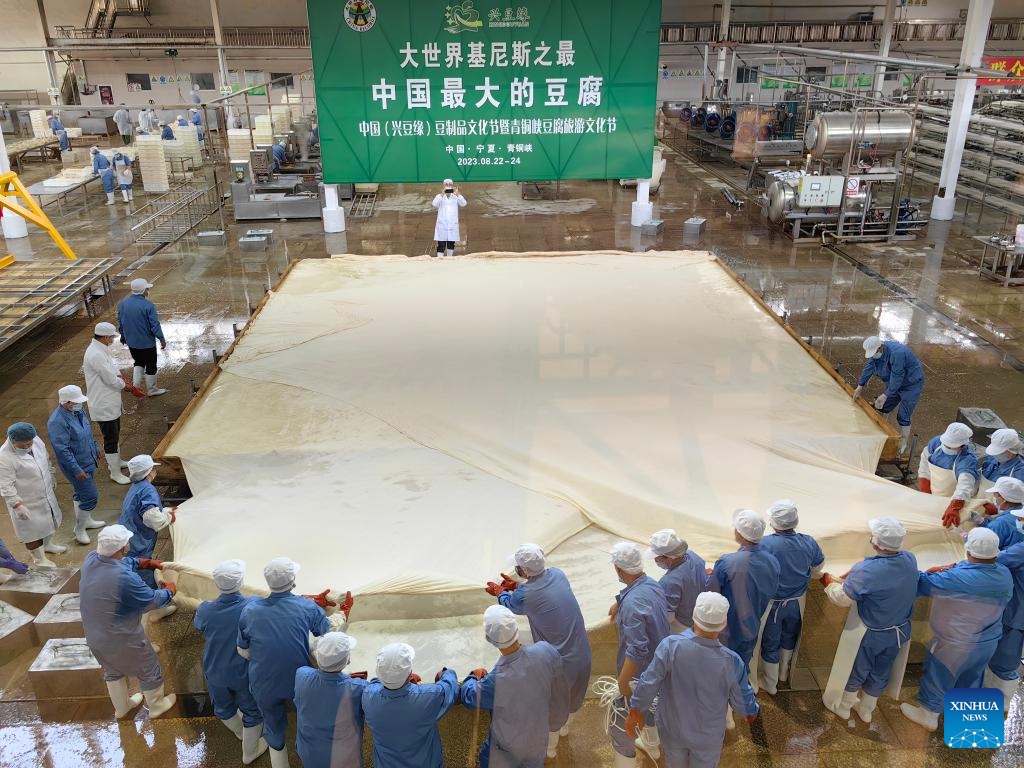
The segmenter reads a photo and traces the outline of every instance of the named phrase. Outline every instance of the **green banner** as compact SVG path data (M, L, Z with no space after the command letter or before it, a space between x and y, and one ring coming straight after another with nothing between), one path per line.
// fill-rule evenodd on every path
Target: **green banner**
M656 114L661 0L373 0L307 0L325 182L437 182L444 178L471 181L643 178L650 176Z

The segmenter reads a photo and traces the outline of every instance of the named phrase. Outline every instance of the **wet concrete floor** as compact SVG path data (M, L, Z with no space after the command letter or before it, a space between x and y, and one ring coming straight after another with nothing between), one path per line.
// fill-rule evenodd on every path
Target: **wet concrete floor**
M911 344L927 368L927 386L915 417L915 430L924 440L941 431L963 405L993 408L1008 425L1023 426L1024 289L1005 288L976 274L980 247L970 236L1009 228L1003 217L972 210L949 224L932 223L920 239L888 246L844 246L841 254L816 246L796 246L766 223L755 203L736 211L721 195L722 177L739 178L744 174L724 164L701 165L667 150L668 167L655 201L655 217L666 220L660 236L643 238L628 222L634 193L613 182L563 182L558 200L526 201L515 184L467 184L461 252L711 248L853 382L861 367L860 341L873 332ZM80 307L0 354L0 409L4 424L26 419L41 427L54 406L57 387L80 380L81 358L97 319L111 320L132 276L150 279L169 344L161 359L160 382L170 393L152 400L125 399L123 455L151 451L233 337L232 325L242 322L290 260L340 253L426 255L432 248L434 217L429 204L435 189L427 185L387 185L370 219L349 219L346 233L324 236L319 221L229 222L227 247L200 247L189 237L150 256L132 241L125 203L108 207L95 185L88 210L69 210L54 219L79 256L121 256L113 294L91 301L92 318ZM141 708L132 719L114 723L108 699L69 690L59 698L38 697L26 672L39 647L23 651L0 667L0 766L223 766L240 764L238 741L212 716L199 669L201 645L191 627L191 614L183 610L156 628L163 665L180 702L169 715L150 723ZM727 737L722 766L810 767L1024 765L1024 695L1015 697L1001 750L952 750L900 716L897 703L884 698L872 725L840 721L821 707L820 694L844 617L812 589L799 669L791 689L760 696L764 717L752 730L744 724ZM551 766L611 766L612 758L597 701L589 701ZM448 766L469 766L485 724L459 708L443 724ZM19 258L56 258L56 248L38 233L6 245ZM247 228L273 228L275 241L265 253L240 253L236 240ZM103 478L97 519L116 520L125 489ZM75 545L67 517L56 539L71 546L67 555L53 556L60 565L80 564L88 548ZM708 219L701 244L684 246L681 222L693 215ZM56 165L31 164L23 176L30 184L58 172ZM901 700L913 700L920 666L911 665ZM71 510L70 486L58 477L58 496L66 512ZM21 555L6 515L0 522L0 535ZM127 350L117 350L119 363L130 366ZM201 229L221 227L215 215ZM148 199L138 190L136 207Z

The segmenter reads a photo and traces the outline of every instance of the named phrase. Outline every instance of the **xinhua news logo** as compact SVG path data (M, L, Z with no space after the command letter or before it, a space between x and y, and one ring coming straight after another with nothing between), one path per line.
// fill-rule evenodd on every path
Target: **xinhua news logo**
M1004 739L1004 697L1002 692L996 689L984 688L980 689L953 689L945 695L944 728L944 742L949 748L988 749L1002 747Z

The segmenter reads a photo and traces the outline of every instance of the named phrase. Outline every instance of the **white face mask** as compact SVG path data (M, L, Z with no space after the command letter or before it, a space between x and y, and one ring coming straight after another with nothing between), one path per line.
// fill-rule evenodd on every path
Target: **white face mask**
M873 357L873 359L878 360L880 360L883 356L882 352L877 352Z
M28 456L31 452L31 448L24 448L13 446L12 447L16 455L21 456Z
M71 411L77 413L83 411L84 407L82 403L73 403Z
M660 569L668 571L670 568L670 564L666 561L661 560L656 558L655 563Z
M948 455L954 455L959 452L959 448L950 448L944 444L940 444L941 451Z
M1015 526L1019 532L1024 533L1024 521L1020 518L1015 519Z

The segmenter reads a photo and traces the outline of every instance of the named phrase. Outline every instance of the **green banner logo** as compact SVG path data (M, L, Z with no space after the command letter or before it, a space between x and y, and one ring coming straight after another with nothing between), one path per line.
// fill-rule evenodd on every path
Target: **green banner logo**
M325 182L433 182L445 178L471 181L645 178L651 175L660 37L661 0L634 0L627 8L617 0L531 0L529 6L501 0L348 0L341 25L335 0L307 0ZM346 27L362 32L374 29L373 35L352 35Z

